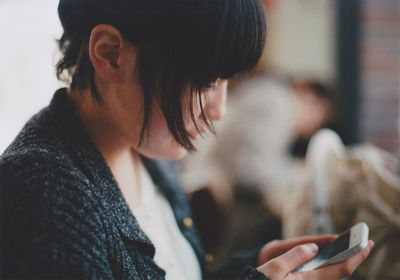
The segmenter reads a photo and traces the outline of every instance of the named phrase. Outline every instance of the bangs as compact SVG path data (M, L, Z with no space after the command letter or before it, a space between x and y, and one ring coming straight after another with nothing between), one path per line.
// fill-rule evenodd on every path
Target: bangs
M190 87L205 88L218 79L228 79L238 73L252 70L261 57L265 46L266 34L266 27L265 12L261 0L201 0L189 1L185 4L180 0L147 0L153 2L158 2L157 9L153 9L151 22L145 24L150 31L136 43L139 48L142 46L147 49L151 46L158 51L153 52L151 60L156 65L171 69L176 77ZM167 9L170 13L163 13ZM132 27L136 25L132 24L128 25ZM148 33L153 35L148 37Z
M174 10L174 15L169 14L168 25L159 26L165 39L158 44L157 53L153 53L152 58L146 60L147 64L151 61L163 69L157 83L160 88L155 91L160 93L159 100L163 112L166 117L168 126L176 141L189 151L195 151L194 147L183 124L182 109L189 106L191 117L196 128L199 132L197 121L193 113L193 101L196 94L201 110L201 117L211 132L215 133L214 126L203 109L201 93L218 79L228 79L238 73L249 71L255 67L263 53L266 37L266 21L263 7L260 0L203 0L201 1L194 1L189 5L178 10ZM189 105L185 102L188 92L184 89L189 89ZM178 0L169 0L169 7L176 1L183 3ZM180 104L180 106L173 106L173 104Z
M226 79L233 77L235 74L252 70L256 65L261 57L265 46L266 34L266 23L264 10L262 5L259 0L232 0L226 1L215 0L211 1L204 1L206 7L202 7L204 12L198 32L199 36L192 38L192 42L196 42L196 46L192 46L197 56L191 67L193 82L197 87L208 85L219 78Z

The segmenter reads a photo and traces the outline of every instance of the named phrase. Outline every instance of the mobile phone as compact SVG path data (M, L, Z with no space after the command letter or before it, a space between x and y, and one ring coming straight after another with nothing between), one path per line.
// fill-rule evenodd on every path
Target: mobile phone
M320 268L326 266L342 262L363 249L367 247L368 243L368 239L369 229L365 222L360 222L344 232L338 236L338 237L322 247L314 258L308 262L298 267L295 271L308 271Z

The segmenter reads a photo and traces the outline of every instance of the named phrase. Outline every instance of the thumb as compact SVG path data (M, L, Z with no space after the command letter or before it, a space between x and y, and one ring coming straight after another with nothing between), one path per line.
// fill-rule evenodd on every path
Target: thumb
M315 256L318 251L318 246L314 243L310 243L297 246L293 248L287 252L275 258L258 268L259 270L272 279L283 279L291 272L299 266L306 262L310 260Z
M294 270L301 265L312 259L317 254L318 250L318 246L314 243L307 243L309 244L305 244L297 246L293 248L286 253L278 257L279 261L281 261L286 264L289 271L290 272Z

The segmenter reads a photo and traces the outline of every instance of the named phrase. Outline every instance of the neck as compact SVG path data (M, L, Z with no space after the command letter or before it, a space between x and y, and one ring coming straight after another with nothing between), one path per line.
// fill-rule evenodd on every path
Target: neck
M85 129L96 146L103 156L128 203L132 206L136 205L139 201L140 193L139 166L140 160L139 156L132 147L118 128L118 125L113 121L113 117L108 109L99 105L92 99L89 92L80 92L68 90L68 95L73 104L78 115Z

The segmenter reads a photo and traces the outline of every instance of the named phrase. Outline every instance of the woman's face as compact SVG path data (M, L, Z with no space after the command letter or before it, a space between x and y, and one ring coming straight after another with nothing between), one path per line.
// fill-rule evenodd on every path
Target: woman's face
M153 99L150 122L149 123L141 145L137 149L140 138L144 115L143 104L143 98L141 88L136 80L132 79L134 66L134 55L127 55L125 61L131 58L132 60L126 67L118 82L113 83L103 82L100 78L96 86L103 92L102 97L104 103L100 108L102 118L96 123L102 123L104 132L111 143L108 145L131 147L140 154L150 158L178 159L184 156L188 151L175 141L169 130L164 116L157 102ZM213 86L201 93L203 109L205 116L211 121L219 120L224 116L226 103L227 87L227 80L218 80ZM200 134L205 132L207 127L202 117L201 109L197 94L193 94L194 98L193 102L193 112L199 131L197 131L195 124L191 117L189 105L183 109L183 117L186 128L192 140L195 140ZM187 105L191 102L183 102Z
M149 133L143 144L138 151L141 154L147 157L153 158L176 159L182 158L187 153L186 149L179 145L174 139L169 130L165 119L159 107L155 101L152 110L152 117L149 126ZM208 119L214 121L219 120L224 116L226 108L227 84L228 84L226 80L218 80L214 85L201 94L202 96L203 110ZM183 110L185 126L189 134L192 141L207 131L207 127L202 117L200 105L196 96L196 100L193 100L193 111L199 131L197 130L191 117L189 107Z
M135 67L137 49L132 45L124 40L119 31L112 26L103 24L95 27L92 31L89 45L91 62L95 69L95 84L103 100L102 105L98 106L91 100L78 97L86 94L71 94L71 98L75 99L81 113L86 121L89 132L96 141L98 146L103 146L110 150L120 151L130 148L145 156L152 158L178 159L186 154L186 150L175 141L169 130L164 116L154 97L151 110L151 114L144 138L140 146L139 145L144 116L143 95L140 84L137 78L136 65ZM203 111L208 121L219 120L224 116L227 90L227 80L218 80L213 86L201 93ZM203 120L200 103L197 94L193 94L195 100L184 100L187 108L183 108L183 121L191 139L195 140L199 134L204 133L207 127ZM190 104L192 104L193 120L190 111Z

